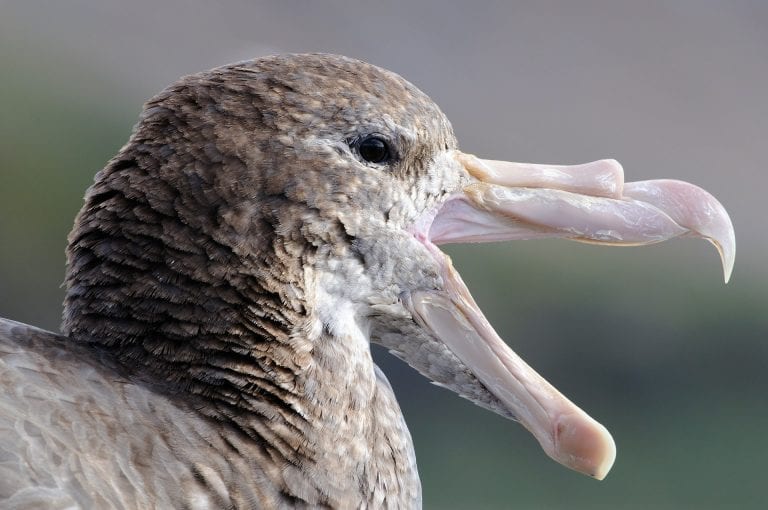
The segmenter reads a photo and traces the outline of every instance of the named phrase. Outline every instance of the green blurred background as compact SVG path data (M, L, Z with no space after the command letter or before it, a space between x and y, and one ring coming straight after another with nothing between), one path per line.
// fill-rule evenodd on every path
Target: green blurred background
M0 315L55 330L59 321L66 236L92 177L126 140L143 101L179 76L239 59L286 51L327 51L358 57L399 72L431 95L451 118L464 150L490 158L568 164L614 156L624 164L628 180L668 177L692 181L715 194L732 214L739 244L732 283L723 286L716 251L703 241L684 240L638 249L611 249L554 241L459 247L448 250L480 305L503 338L549 380L612 431L618 446L617 463L605 482L598 482L568 471L546 458L527 431L433 386L379 349L375 353L397 392L415 441L427 508L646 509L766 508L768 441L768 284L765 200L768 115L768 3L760 1L584 2L279 2L125 1L0 1Z

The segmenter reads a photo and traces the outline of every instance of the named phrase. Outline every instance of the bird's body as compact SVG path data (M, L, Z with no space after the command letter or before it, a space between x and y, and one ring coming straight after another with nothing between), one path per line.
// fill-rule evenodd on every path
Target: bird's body
M376 506L413 507L419 501L420 490L410 437L394 397L382 373L372 367L369 381L358 371L359 383L368 383L358 418L325 416L337 432L303 453L301 466L276 461L280 448L293 451L308 447L305 434L320 439L309 431L276 430L270 434L271 444L255 441L248 431L204 416L193 401L153 389L151 385L133 379L100 352L75 346L60 336L5 319L0 320L0 382L13 390L0 401L0 495L3 508L265 508L313 506L343 508L372 504Z
M204 455L209 465L218 465L221 459L204 447L206 441L221 446L219 439L205 421L188 419L189 410L182 410L164 396L154 393L144 385L133 383L92 350L78 348L60 336L4 320L0 324L0 352L3 358L0 379L12 392L4 397L0 409L0 449L3 453L0 493L5 508L141 508L178 506L183 496L209 498L213 495L195 475L195 466ZM174 453L173 437L184 437L193 448ZM198 458L185 458L185 453ZM100 483L111 479L114 483Z
M63 337L9 321L0 321L0 497L1 507L168 508L420 507L421 491L411 438L389 383L371 359L370 342L378 342L436 383L528 427L550 457L574 469L602 479L616 454L608 432L531 370L496 336L438 244L559 236L604 244L646 244L689 233L712 239L721 250L727 273L733 261L733 232L723 207L701 189L675 181L624 182L620 166L611 160L573 167L523 165L483 160L460 153L449 122L427 96L395 74L358 61L331 55L286 55L230 65L180 80L148 102L129 141L96 177L69 237Z

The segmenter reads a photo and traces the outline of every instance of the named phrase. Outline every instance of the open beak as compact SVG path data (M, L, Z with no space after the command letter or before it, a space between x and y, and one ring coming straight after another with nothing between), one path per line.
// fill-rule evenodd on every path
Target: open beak
M685 182L666 180L624 183L622 167L614 160L604 160L577 166L534 165L484 160L455 151L450 158L472 177L462 191L444 203L421 238L441 264L444 289L413 291L405 301L416 322L445 344L450 350L475 376L536 438L549 456L567 467L599 479L604 479L614 462L616 453L614 441L606 429L565 397L531 368L505 344L485 318L447 256L433 245L461 242L478 242L559 237L583 242L626 246L650 244L685 235L702 237L712 242L720 253L727 283L734 263L735 243L731 221L722 205L706 191Z

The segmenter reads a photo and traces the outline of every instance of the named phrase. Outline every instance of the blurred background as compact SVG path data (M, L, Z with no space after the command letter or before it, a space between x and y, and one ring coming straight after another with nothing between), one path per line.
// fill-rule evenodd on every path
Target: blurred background
M526 430L429 384L408 367L379 350L374 353L395 387L415 441L427 508L646 509L765 508L768 448L768 238L765 223L768 128L768 3L760 0L643 2L615 1L376 2L73 0L58 2L0 0L0 315L57 331L61 306L66 236L92 177L127 139L144 101L180 76L233 61L279 52L334 52L356 57L396 71L428 93L448 114L464 150L487 158L548 163L579 163L612 156L623 163L628 181L667 177L691 181L714 193L730 212L737 232L738 248L732 283L724 286L716 250L702 240L682 240L636 249L611 249L558 241L536 241L448 249L469 288L502 337L545 377L612 431L619 449L614 471L602 483L568 471L547 458Z

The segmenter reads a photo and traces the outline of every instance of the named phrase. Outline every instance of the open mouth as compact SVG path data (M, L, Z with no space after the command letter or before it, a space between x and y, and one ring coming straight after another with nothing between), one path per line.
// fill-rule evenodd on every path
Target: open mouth
M471 182L441 205L440 209L418 222L414 234L426 247L440 265L444 284L443 289L413 291L405 303L417 323L446 345L490 392L534 435L549 456L565 466L599 479L605 478L615 459L616 447L609 432L540 376L507 346L486 319L448 258L436 245L463 242L483 242L540 238L564 238L582 242L624 246L651 244L682 236L702 237L713 243L721 255L726 282L731 274L735 253L735 242L732 224L723 206L709 193L689 183L671 180L660 180L625 183L621 166L613 160L604 160L577 166L534 165L484 160L455 151L449 159L472 177Z

